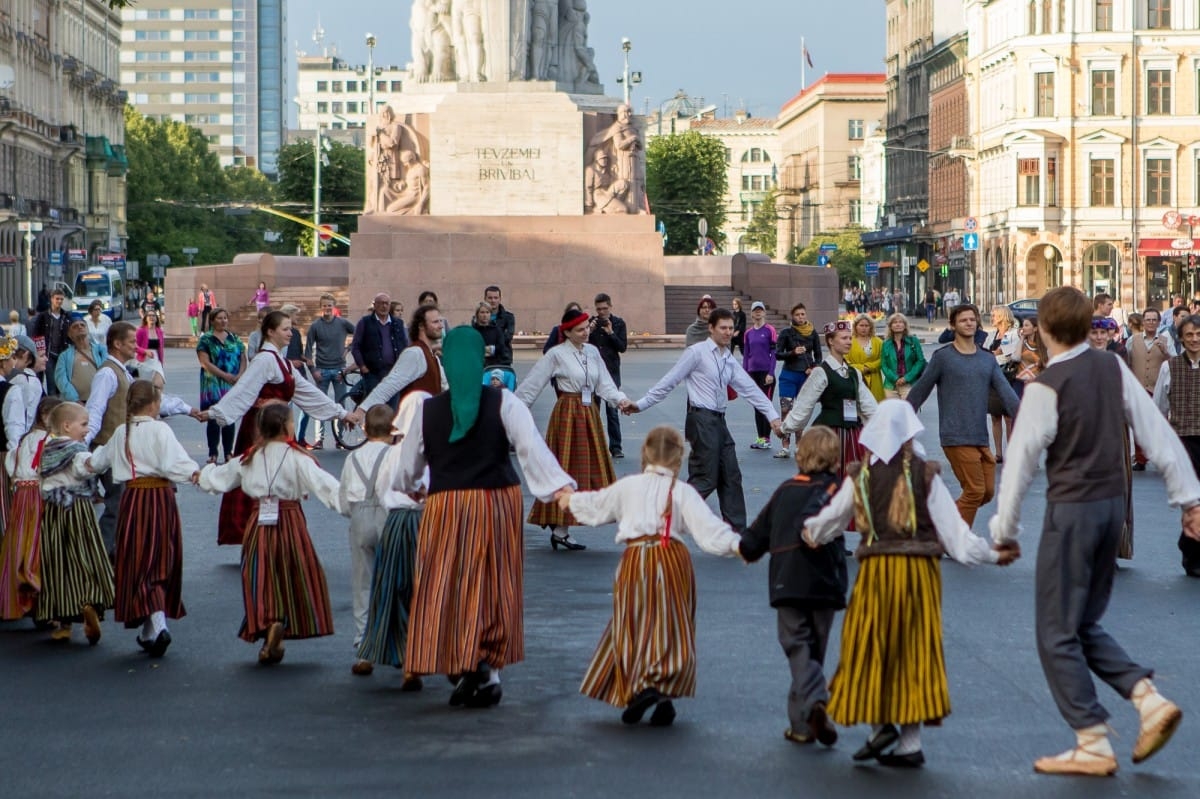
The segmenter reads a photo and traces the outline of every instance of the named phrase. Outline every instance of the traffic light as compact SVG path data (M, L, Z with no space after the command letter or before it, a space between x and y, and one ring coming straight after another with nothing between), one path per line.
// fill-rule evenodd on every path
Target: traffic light
M943 263L940 267L940 275L944 278L948 277L948 264Z

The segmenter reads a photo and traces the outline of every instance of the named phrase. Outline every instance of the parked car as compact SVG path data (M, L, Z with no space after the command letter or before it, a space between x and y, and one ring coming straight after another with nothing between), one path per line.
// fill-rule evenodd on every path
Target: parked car
M1019 325L1025 318L1037 316L1039 300L1035 298L1030 299L1022 299L1009 303L1007 307L1010 309Z

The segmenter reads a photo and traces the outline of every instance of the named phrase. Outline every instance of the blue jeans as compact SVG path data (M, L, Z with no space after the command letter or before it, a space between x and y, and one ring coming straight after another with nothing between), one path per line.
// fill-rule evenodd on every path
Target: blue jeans
M328 369L318 368L313 370L314 385L324 394L328 395L331 383L334 389L334 401L341 404L349 390L344 381L339 376L342 369L338 368ZM323 443L325 422L315 420L315 443ZM303 415L298 432L298 439L303 442L307 426L308 414Z

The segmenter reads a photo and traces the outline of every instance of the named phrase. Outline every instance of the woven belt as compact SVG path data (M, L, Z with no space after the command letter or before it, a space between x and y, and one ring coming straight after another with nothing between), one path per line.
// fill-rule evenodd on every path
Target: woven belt
M172 486L172 482L164 478L158 477L139 477L127 482L127 487L134 488L163 488Z
M662 536L655 533L655 535L644 536L623 542L625 546L648 547L662 545Z
M15 486L32 486L36 487L40 486L40 480L16 480L14 483Z

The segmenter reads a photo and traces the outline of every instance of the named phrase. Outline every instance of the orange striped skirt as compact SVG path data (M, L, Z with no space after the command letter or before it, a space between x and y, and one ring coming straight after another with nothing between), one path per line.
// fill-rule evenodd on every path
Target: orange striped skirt
M553 452L563 469L577 482L579 491L599 490L615 483L615 472L607 446L607 440L597 401L588 406L583 405L580 394L562 394L553 408L545 435L547 446ZM545 503L536 499L527 518L530 524L545 527L578 525L571 512L562 510L555 501Z
M122 493L118 512L115 555L115 588L114 617L128 628L140 626L153 612L162 611L168 618L178 619L187 614L181 599L182 573L182 553L181 526L173 483L165 479L148 477L129 481Z
M242 580L245 617L238 636L252 643L263 637L272 624L279 622L284 625L286 639L298 639L333 635L332 615L325 576L307 530L305 516L298 500L279 500L278 524L258 525L258 502L254 503L245 534L242 555Z
M497 669L523 660L523 592L522 497L520 485L491 490L475 489L431 493L420 521L411 614L405 659L406 670L416 674L457 674L475 670L482 660Z
M882 555L862 559L843 622L840 662L830 685L829 717L840 725L871 724L910 724L938 721L950 713L949 691L943 654L940 563L938 558Z
M41 587L41 540L40 531L43 506L38 480L20 480L16 481L11 510L3 539L0 543L0 619L7 620L19 619L31 611Z
M664 546L657 535L629 541L618 567L613 588L613 618L606 627L580 689L584 695L620 707L626 707L636 694L647 688L655 688L666 698L693 696L695 691L695 584L692 564L687 548L679 541L672 539Z

